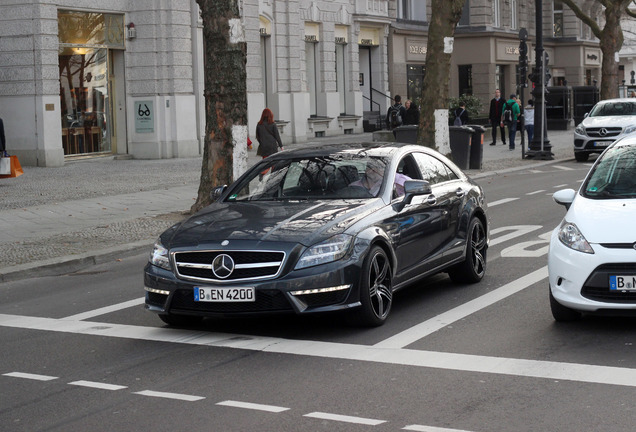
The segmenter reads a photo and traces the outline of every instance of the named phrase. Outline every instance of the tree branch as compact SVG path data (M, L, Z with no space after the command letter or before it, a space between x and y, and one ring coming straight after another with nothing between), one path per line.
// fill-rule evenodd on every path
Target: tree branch
M593 18L584 13L576 3L574 3L574 0L562 0L563 3L567 5L582 22L590 27L594 35L599 39L601 39L602 33L601 29ZM605 6L604 0L599 2Z

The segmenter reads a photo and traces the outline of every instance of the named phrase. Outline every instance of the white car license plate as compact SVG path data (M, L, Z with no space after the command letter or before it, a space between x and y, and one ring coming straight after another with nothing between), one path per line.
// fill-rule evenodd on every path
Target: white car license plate
M609 142L603 141L595 141L594 143L593 141L593 146L596 147L607 147L609 144Z
M238 287L228 288L206 287L194 287L194 301L199 302L255 302L255 291L253 287Z
M636 291L636 276L632 275L628 276L615 275L617 276L610 276L610 290L615 291Z

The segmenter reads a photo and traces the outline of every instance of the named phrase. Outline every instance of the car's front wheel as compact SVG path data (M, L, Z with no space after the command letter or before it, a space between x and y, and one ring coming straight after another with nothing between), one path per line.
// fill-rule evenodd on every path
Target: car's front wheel
M448 272L449 276L453 282L460 283L475 283L481 281L485 274L486 270L487 245L486 232L482 222L479 218L475 217L470 222L469 226L466 249L466 256L463 262L450 268Z
M557 301L553 296L551 288L549 288L549 295L551 311L554 319L558 322L564 322L575 321L581 318L581 313L577 311L564 306Z
M579 152L575 152L574 154L576 162L585 162L587 161L589 157L589 153Z
M386 253L380 246L373 246L366 258L363 265L360 290L360 298L361 306L358 316L360 323L367 326L379 326L383 324L387 318L391 309L392 303L392 286L391 282L392 276L390 262Z

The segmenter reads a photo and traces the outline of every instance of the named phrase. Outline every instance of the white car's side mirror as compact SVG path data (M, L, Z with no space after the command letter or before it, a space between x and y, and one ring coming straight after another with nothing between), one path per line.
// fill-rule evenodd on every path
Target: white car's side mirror
M553 198L555 202L566 207L566 209L569 209L576 195L576 191L573 189L565 189L557 191L553 194Z

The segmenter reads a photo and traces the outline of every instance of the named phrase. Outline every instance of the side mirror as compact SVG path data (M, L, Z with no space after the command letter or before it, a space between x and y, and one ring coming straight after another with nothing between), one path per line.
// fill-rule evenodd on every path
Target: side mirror
M224 185L222 186L215 187L211 192L210 195L212 201L214 202L218 201L226 189L228 185Z
M584 119L588 117L589 113L585 113L584 115Z
M406 205L411 203L412 199L416 196L425 195L430 195L432 192L432 190L429 182L424 180L408 180L404 182L404 189L405 193L404 198L401 202L397 203L396 211L401 211Z
M553 194L553 198L556 203L565 206L568 211L576 195L576 191L573 189L564 189L558 191Z

